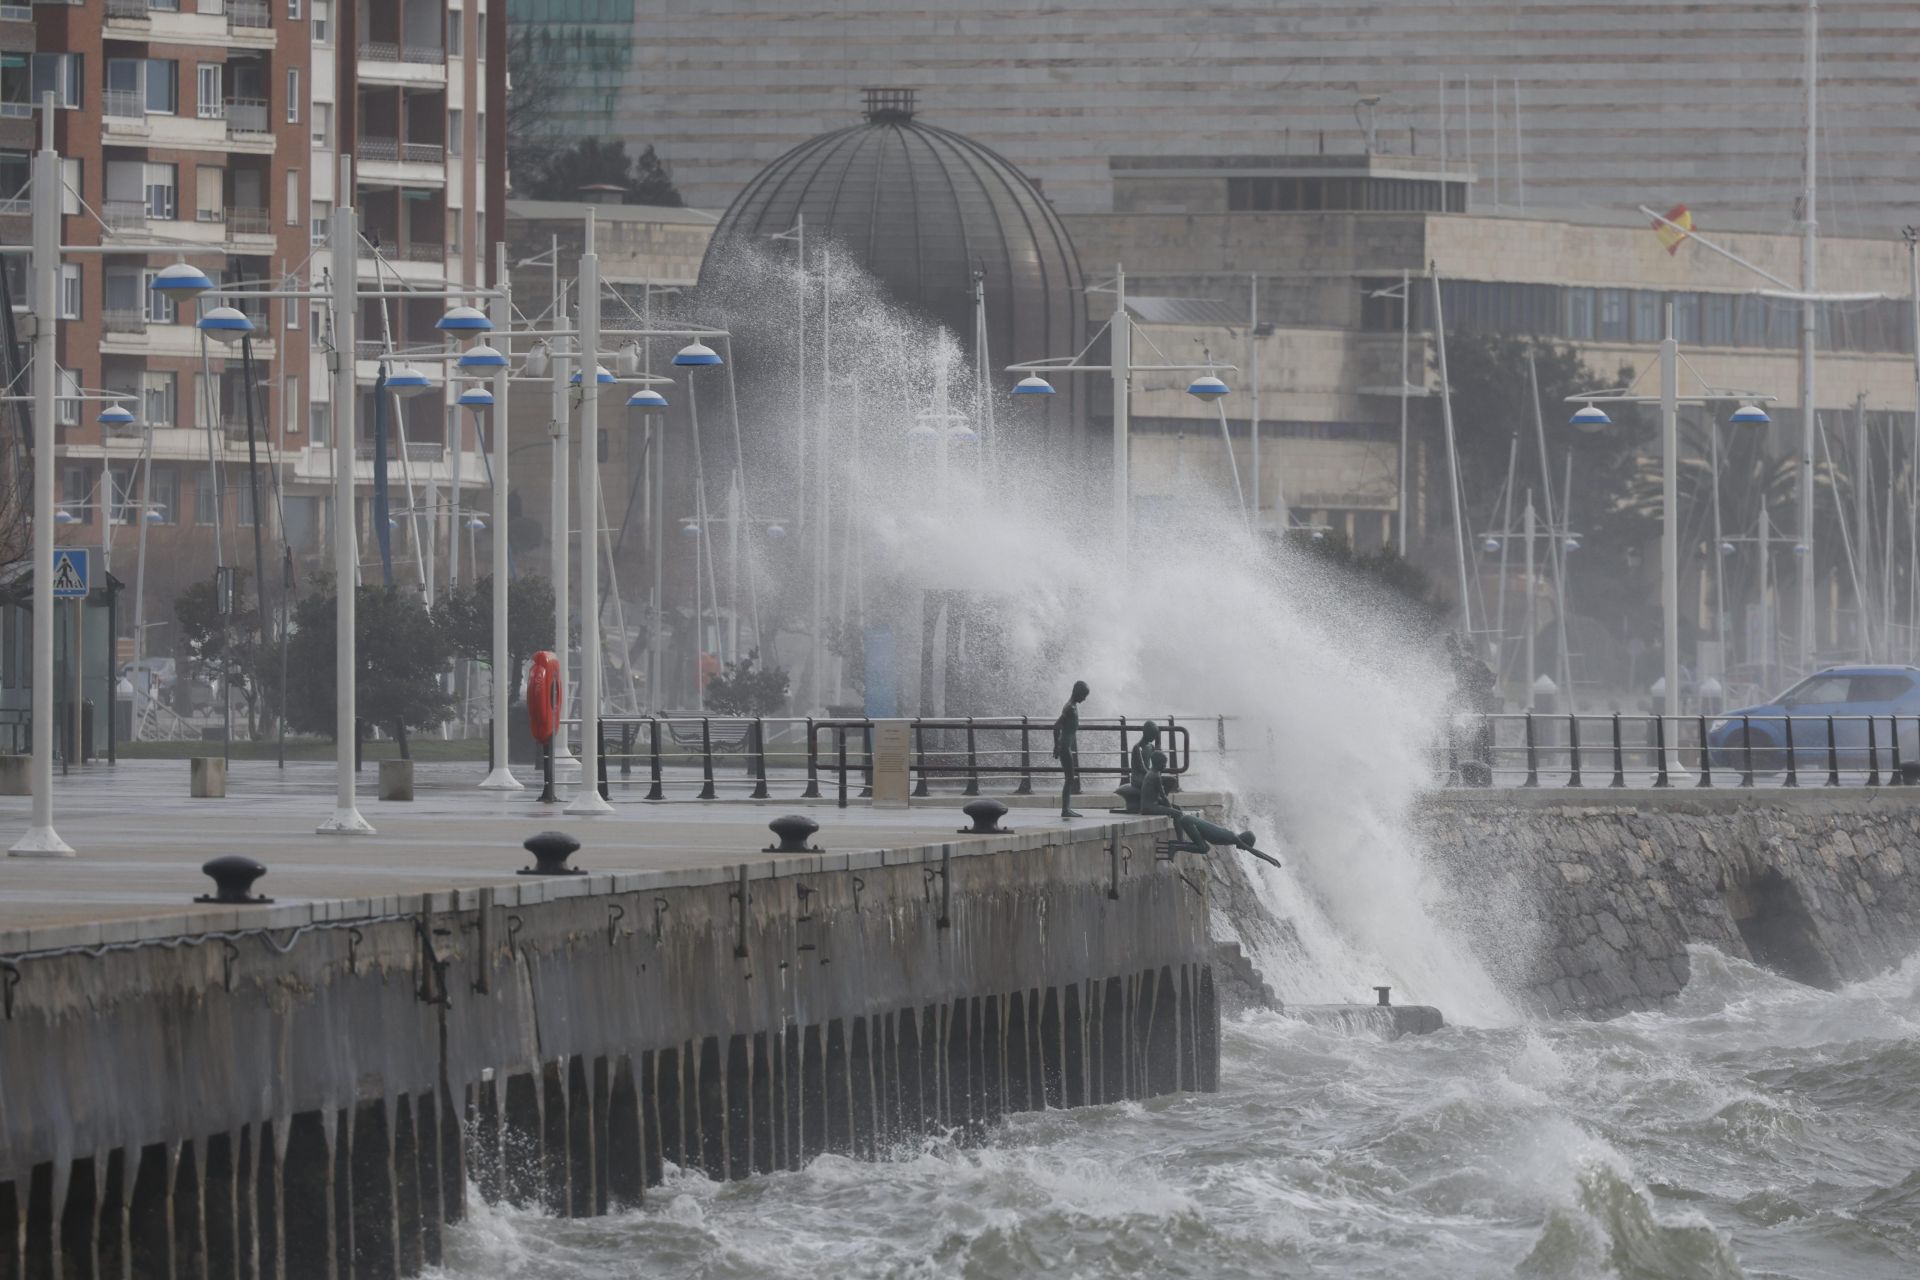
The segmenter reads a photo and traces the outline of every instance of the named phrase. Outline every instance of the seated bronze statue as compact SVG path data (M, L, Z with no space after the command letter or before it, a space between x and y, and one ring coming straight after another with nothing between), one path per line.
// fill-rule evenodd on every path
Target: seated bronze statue
M1147 774L1151 768L1151 757L1158 748L1160 733L1158 724L1150 719L1142 726L1140 739L1129 751L1129 780L1115 789L1122 801L1121 813L1141 814L1141 794Z
M1256 848L1256 835L1250 831L1236 832L1187 812L1167 798L1162 771L1167 763L1164 751L1154 750L1151 755L1151 766L1142 783L1140 794L1140 813L1165 816L1172 819L1175 830L1181 838L1162 842L1158 848L1167 853L1188 852L1207 854L1215 847L1231 847L1240 849L1276 867L1283 866L1278 859Z

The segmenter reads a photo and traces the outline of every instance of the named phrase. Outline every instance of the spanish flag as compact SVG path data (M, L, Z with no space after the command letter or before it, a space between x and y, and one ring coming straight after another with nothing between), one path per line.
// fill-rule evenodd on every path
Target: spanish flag
M1657 221L1652 224L1657 237L1670 255L1674 255L1694 228L1693 216L1686 204L1678 204L1665 214L1665 221Z

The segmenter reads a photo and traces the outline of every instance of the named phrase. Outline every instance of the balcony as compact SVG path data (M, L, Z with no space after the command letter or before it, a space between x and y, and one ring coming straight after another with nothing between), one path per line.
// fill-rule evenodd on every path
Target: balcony
M112 119L144 121L147 113L144 95L139 90L128 90L106 89L103 94L103 115Z
M267 0L226 0L226 10L227 24L230 30L251 32L271 29L271 10Z
M253 236L271 236L273 232L268 209L263 208L227 206L223 212L228 237Z
M444 65L446 58L445 47L418 45L403 45L387 42L370 41L359 44L359 57L364 62L404 63L423 65Z
M443 85L446 80L446 49L437 45L406 45L384 41L362 41L359 45L359 78L364 83L407 85Z
M33 102L5 101L0 101L0 119L31 119L35 110Z
M446 455L445 442L409 442L405 449L405 459L410 462L432 463L441 461ZM356 445L355 460L370 462L374 460L374 446L370 444ZM399 450L390 443L388 452L390 462L399 460Z
M0 21L32 22L31 6L27 4L0 4Z
M402 141L390 138L362 137L356 145L361 160L368 161L443 166L445 162L445 147L439 144Z
M228 137L252 135L271 135L271 120L268 102L260 99L229 98L223 103Z
M107 308L103 314L103 323L105 332L110 335L145 335L148 322L145 312L137 308L125 309Z
M143 201L117 201L109 200L101 207L101 218L109 230L117 232L145 232L149 219L149 206Z
M106 0L105 9L105 16L108 23L129 22L146 23L149 19L149 0Z

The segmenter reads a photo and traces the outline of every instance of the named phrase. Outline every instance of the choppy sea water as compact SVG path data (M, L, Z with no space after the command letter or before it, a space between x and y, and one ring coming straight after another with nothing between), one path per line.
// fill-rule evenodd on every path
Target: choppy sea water
M822 1156L803 1171L726 1184L677 1173L639 1211L572 1223L478 1203L450 1240L444 1280L640 1277L1276 1277L1620 1277L1624 1280L1755 1278L1907 1280L1920 1275L1920 962L1836 993L1815 992L1704 948L1694 954L1694 981L1672 1009L1599 1023L1559 1022L1490 1029L1463 1028L1392 1042L1340 1036L1262 1012L1227 1023L1221 1092L1009 1118L980 1146L932 1143L875 1164Z

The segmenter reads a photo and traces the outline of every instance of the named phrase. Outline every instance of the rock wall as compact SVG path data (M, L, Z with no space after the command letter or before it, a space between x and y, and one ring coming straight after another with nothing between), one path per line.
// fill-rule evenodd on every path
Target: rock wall
M1689 979L1688 943L1706 943L1821 988L1867 977L1901 961L1920 944L1920 787L1836 790L1450 790L1425 796L1415 816L1430 864L1450 889L1458 924L1490 966L1540 1012L1602 1017L1649 1007L1675 995Z
M669 1161L730 1179L800 1165L824 1150L864 1156L926 1131L979 1132L1004 1112L1217 1088L1219 1018L1204 888L1151 854L1164 818L984 842L805 856L666 872L541 878L481 889L367 900L236 908L215 934L167 936L164 920L49 932L41 948L0 953L0 1280L116 1275L383 1280L434 1265L472 1179L483 1193L582 1217L635 1201Z

